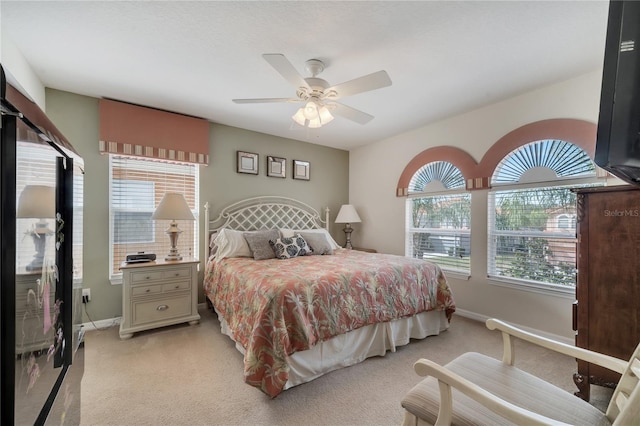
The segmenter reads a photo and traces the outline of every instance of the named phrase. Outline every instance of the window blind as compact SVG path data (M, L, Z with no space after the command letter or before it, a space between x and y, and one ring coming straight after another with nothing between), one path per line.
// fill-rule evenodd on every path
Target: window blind
M169 253L170 247L169 237L164 233L170 224L169 220L151 220L152 214L166 192L177 192L183 194L196 219L195 221L185 220L176 221L182 232L178 239L178 251L183 256L197 256L198 226L198 184L199 170L196 164L178 163L112 155L110 159L110 227L111 275L120 274L119 267L129 253L153 252L160 260Z
M497 191L491 193L489 197L489 253L494 254L488 258L489 276L506 277L559 285L574 286L576 273L576 197L569 187L549 187L519 190Z
M499 163L492 177L493 188L488 198L488 273L490 277L512 280L519 284L575 287L576 277L576 197L571 188L593 185L596 176L594 163L583 149L569 142L555 139L530 142L513 151Z
M459 169L451 163L444 161L436 161L425 164L411 178L408 189L409 193L406 208L406 243L405 252L407 256L428 260L446 269L466 273L470 273L470 257L471 195L465 191L465 180Z
M408 198L407 203L407 221L406 252L407 256L425 259L437 264L443 268L467 273L470 272L470 259L471 251L470 240L471 196L469 193L454 194L427 196L416 198Z

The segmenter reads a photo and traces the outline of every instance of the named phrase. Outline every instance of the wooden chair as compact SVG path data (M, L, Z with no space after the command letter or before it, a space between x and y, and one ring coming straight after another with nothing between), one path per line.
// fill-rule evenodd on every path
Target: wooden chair
M421 376L429 376L410 390L401 401L405 410L404 425L490 425L507 424L530 425L552 424L591 425L640 425L640 343L628 362L609 356L548 339L522 330L495 319L490 319L485 323L490 330L502 331L504 349L502 361L477 353L465 353L443 367L427 359L420 359L414 365L416 373ZM514 366L514 348L512 336L541 346L606 368L622 374L605 413L578 397Z

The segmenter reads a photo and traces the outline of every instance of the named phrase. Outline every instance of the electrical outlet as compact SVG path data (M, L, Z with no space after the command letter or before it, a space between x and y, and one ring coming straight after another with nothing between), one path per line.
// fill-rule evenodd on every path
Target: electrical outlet
M91 293L89 288L83 288L82 291L82 302L84 303L88 303L91 299Z

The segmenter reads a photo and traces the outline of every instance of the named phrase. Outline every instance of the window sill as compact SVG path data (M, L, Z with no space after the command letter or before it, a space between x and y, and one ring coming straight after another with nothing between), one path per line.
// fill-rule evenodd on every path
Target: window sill
M111 285L122 285L123 281L122 273L118 273L120 274L115 274L110 276L110 281Z
M462 271L449 269L441 268L447 278L452 278L460 280L468 281L470 278L470 273Z
M488 282L493 285L525 291L568 299L575 300L575 287L558 286L541 284L529 281L511 280L504 278L492 277L488 277Z

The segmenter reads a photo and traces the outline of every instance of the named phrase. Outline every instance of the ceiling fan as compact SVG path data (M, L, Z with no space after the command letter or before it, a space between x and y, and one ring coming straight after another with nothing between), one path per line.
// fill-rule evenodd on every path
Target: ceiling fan
M325 64L321 60L313 59L305 61L305 69L312 77L303 78L283 54L262 54L263 58L279 73L296 88L296 98L269 98L247 99L233 99L233 102L240 104L249 103L263 103L278 102L305 103L292 117L296 123L313 128L317 128L333 120L333 114L343 117L360 124L365 124L374 118L373 116L335 101L348 96L389 86L393 84L385 70L378 71L331 87L326 80L317 77L325 68Z

